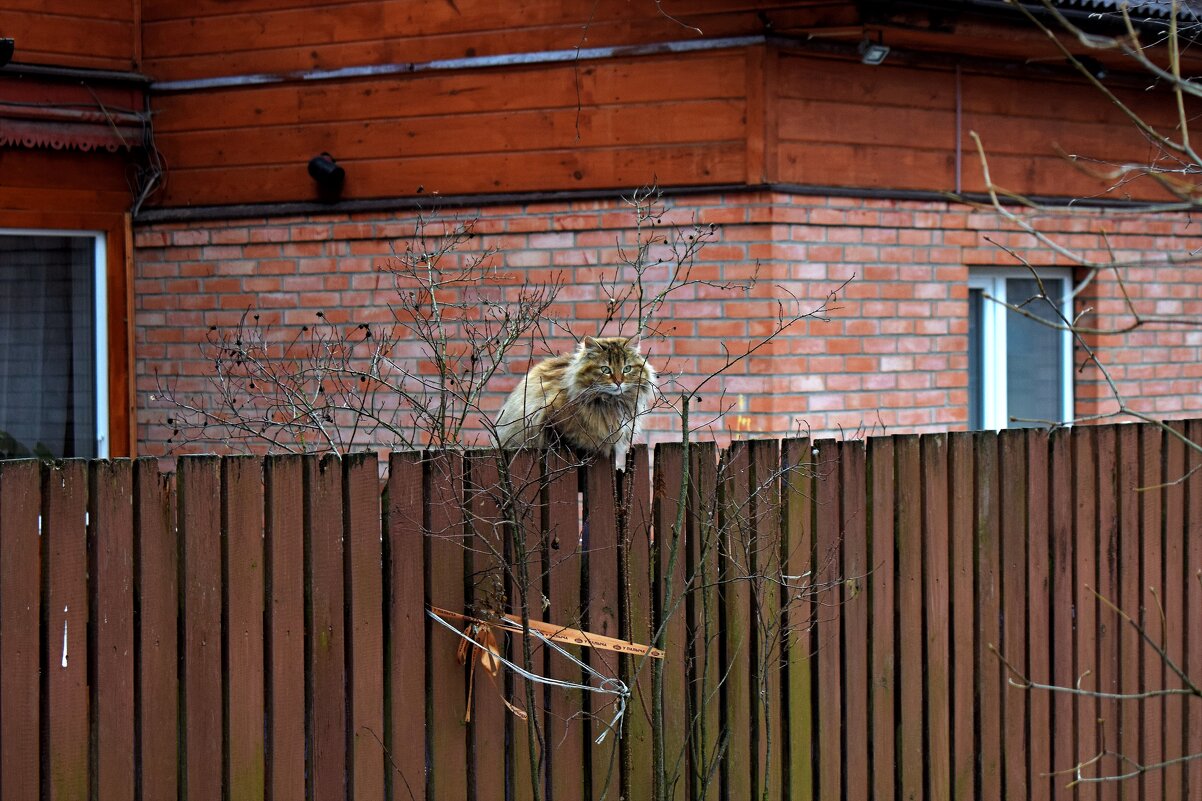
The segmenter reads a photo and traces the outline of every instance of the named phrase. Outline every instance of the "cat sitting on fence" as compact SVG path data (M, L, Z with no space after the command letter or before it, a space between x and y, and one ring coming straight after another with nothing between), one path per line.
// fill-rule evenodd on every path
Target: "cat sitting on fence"
M572 354L549 358L534 366L507 398L496 420L497 437L503 449L542 448L564 443L583 455L613 456L618 470L624 470L626 455L640 429L641 418L650 407L656 389L656 373L640 353L637 343L622 337L596 338L587 335Z

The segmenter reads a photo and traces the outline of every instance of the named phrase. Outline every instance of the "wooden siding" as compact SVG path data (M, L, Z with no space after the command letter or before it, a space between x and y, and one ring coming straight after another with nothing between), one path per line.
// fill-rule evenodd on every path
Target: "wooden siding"
M952 69L919 69L888 63L877 66L782 53L777 68L777 123L776 180L783 183L891 189L980 192L986 187L971 132L980 133L995 184L1028 194L1094 196L1110 185L1066 163L1061 151L1118 163L1148 159L1148 144L1125 117L1096 92L1068 80L1009 77L965 71L959 77L961 120L957 138L957 75ZM1123 97L1138 112L1170 131L1171 100L1166 96L1138 96ZM1122 198L1158 199L1164 196L1152 182L1145 180L1126 186ZM956 182L957 146L960 154L960 182Z
M94 69L129 70L138 68L138 0L72 0L68 3L48 3L43 0L13 0L0 9L0 35L14 39L16 44L14 62L41 64Z
M156 100L158 142L172 171L162 203L169 206L312 199L315 186L305 170L309 158L326 150L347 168L346 198L412 195L420 187L445 194L629 187L657 179L665 185L740 183L745 180L745 136L746 56L741 50L668 57L618 59L578 65L564 64L309 85L286 84L226 91L165 95Z
M754 47L706 52L314 83L290 83L163 95L155 98L157 139L172 172L160 202L164 207L314 200L316 189L305 168L310 157L330 151L348 170L345 198L405 196L419 191L460 194L599 189L618 191L656 179L664 186L777 183L891 190L982 191L985 183L970 132L981 133L996 183L1027 194L1092 196L1104 193L1108 184L1066 163L1060 151L1117 162L1147 158L1147 144L1128 121L1100 96L1070 81L1041 80L1039 101L1033 101L1033 78L890 64L874 67L846 60ZM1127 100L1147 118L1167 124L1168 98L1134 95ZM1123 198L1160 199L1160 189L1147 179L1126 185Z
M147 0L144 10L144 38L148 73L162 80L347 67L369 64L406 63L497 54L625 45L764 33L767 21L777 31L841 22L848 25L857 16L851 4L840 7L814 2L752 2L748 0L699 0L662 3L603 0L593 3L564 3L557 0L524 0L502 3L491 0L421 0L399 3L382 0L336 0L317 6L297 0L252 0L234 5L225 0Z

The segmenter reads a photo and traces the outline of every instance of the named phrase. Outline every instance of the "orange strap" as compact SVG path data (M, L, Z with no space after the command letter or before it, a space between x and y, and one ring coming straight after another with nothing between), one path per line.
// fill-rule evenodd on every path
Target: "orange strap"
M662 650L645 645L531 619L527 622L530 629L557 643L597 648L635 655L649 655L654 658L663 659L665 655ZM495 621L489 622L447 610L432 606L431 611L443 618L452 618L472 623L494 625L498 628L518 633L523 631L521 618L513 615L505 614Z

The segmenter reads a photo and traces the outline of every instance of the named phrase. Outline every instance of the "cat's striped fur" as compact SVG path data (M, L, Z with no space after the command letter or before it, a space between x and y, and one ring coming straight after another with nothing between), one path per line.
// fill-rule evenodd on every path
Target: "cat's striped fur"
M547 359L534 366L507 398L496 420L497 436L502 449L541 448L562 443L583 454L613 456L618 469L624 469L626 455L654 398L657 374L640 353L637 345L622 337L596 338L586 336L572 354Z

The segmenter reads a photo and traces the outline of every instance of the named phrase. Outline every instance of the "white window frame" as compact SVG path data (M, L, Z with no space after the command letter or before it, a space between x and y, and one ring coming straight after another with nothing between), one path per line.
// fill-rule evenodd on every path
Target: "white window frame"
M970 268L969 288L981 290L987 297L983 298L980 323L981 355L982 430L1001 430L1010 426L1007 404L1007 321L1017 314L1002 304L1019 305L1030 298L1008 299L1006 292L1006 279L1032 279L1029 269L1014 267ZM1060 421L1071 421L1074 416L1073 365L1073 339L1068 330L1059 332L1062 365L1061 388L1062 407L1060 411ZM1058 305L1065 317L1072 321L1072 271L1065 267L1044 267L1037 270L1041 278L1062 279L1066 292Z
M109 458L109 436L109 400L107 306L107 245L105 232L89 230L6 228L0 228L0 235L11 236L53 236L91 239L93 243L94 273L94 329L96 378L95 395L96 435L96 458Z

